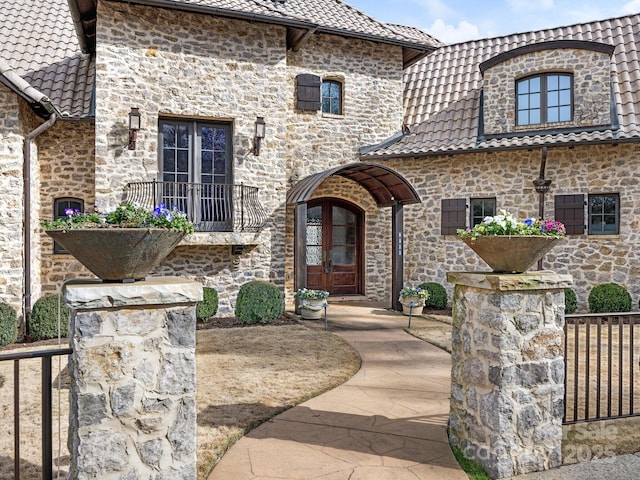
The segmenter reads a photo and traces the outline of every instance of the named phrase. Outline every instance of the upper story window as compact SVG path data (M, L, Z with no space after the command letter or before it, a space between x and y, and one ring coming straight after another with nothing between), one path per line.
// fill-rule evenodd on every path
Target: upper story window
M322 112L337 115L342 115L342 83L336 80L322 80Z
M485 217L490 216L495 216L496 212L496 198L472 198L470 202L470 213L471 211L470 220L470 226L472 227L478 224L482 223Z
M571 121L573 108L572 101L572 74L547 73L521 79L516 82L517 100L517 125L531 125Z

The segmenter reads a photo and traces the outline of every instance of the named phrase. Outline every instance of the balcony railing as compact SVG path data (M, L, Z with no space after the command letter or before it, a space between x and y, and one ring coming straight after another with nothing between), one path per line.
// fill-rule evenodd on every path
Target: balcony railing
M267 215L258 198L258 188L242 185L152 181L128 183L126 187L126 201L143 205L152 208L163 202L168 207L177 206L181 211L186 212L189 218L196 226L196 231L207 232L258 232L262 230L267 220Z

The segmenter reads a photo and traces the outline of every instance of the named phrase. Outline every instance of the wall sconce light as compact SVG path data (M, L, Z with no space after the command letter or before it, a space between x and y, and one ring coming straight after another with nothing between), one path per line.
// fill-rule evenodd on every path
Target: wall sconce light
M138 108L132 107L129 113L129 137L128 150L135 150L136 148L137 133L141 126L141 115Z
M258 157L260 153L260 148L261 140L265 138L265 122L263 117L257 117L255 124L254 140L253 149L253 154Z

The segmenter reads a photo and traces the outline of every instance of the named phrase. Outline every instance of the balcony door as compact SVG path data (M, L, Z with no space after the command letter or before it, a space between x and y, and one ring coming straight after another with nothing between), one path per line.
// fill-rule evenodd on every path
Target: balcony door
M163 182L161 196L167 206L177 205L180 210L187 212L201 231L233 231L232 133L230 124L166 119L160 121L159 129L160 161L160 180Z
M307 288L325 290L334 295L362 294L362 267L363 263L362 246L362 237L363 214L359 208L347 202L335 199L325 199L309 202L307 210L306 243L307 279Z

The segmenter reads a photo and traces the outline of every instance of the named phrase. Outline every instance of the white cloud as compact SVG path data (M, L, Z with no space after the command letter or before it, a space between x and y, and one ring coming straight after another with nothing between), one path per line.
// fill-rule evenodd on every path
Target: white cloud
M479 31L477 26L464 20L460 22L457 27L451 24L447 24L441 19L439 18L434 21L432 25L426 29L428 33L444 43L450 44L462 42L469 40L474 39L479 37Z
M544 10L548 10L554 8L554 0L506 0L511 9L517 12L528 12Z
M640 0L633 0L623 5L622 9L625 14L629 14L636 13L640 12Z

